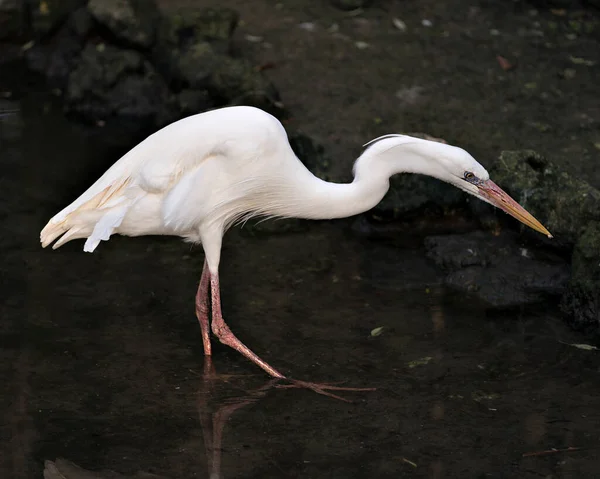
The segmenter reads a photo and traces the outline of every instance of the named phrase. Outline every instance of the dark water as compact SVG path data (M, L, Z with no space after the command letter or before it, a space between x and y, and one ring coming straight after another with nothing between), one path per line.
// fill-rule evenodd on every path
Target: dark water
M281 389L253 365L229 349L216 344L212 369L204 363L199 328L194 315L193 299L203 260L202 251L172 238L113 238L91 255L82 253L82 242L72 242L57 251L40 249L37 235L50 216L76 196L132 143L107 129L90 130L65 122L47 98L32 99L20 114L0 121L2 175L0 179L1 318L2 435L0 476L4 478L41 478L45 460L65 459L88 471L112 470L121 475L64 472L66 479L145 477L141 472L172 478L446 478L600 478L599 352L572 347L587 341L564 328L552 305L536 310L489 314L470 300L440 289L438 276L419 251L356 237L344 222L310 224L304 233L263 236L233 230L227 237L223 250L222 277L224 315L235 332L260 355L293 378L378 388L375 392L345 394L353 403L340 402L305 390Z

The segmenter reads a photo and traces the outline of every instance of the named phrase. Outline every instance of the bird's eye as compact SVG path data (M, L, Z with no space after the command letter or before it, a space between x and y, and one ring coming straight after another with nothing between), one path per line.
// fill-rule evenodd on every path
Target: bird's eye
M464 175L464 179L468 181L472 181L476 179L476 178L475 174L469 171L465 171Z

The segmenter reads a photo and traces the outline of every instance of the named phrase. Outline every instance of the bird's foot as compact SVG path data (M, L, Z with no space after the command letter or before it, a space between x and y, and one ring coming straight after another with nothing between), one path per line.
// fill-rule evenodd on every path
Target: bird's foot
M338 386L329 384L318 383L296 380L288 378L284 378L280 380L289 382L289 384L278 384L274 386L278 388L288 389L293 388L302 388L311 390L319 394L326 396L346 402L353 402L330 391L375 391L377 388L359 388Z

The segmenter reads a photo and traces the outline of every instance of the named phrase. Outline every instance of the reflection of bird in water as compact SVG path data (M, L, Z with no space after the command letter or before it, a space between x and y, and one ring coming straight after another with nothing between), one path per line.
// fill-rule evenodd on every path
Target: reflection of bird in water
M549 231L490 180L487 171L466 151L449 145L402 135L388 135L372 141L354 165L354 182L347 184L330 183L315 177L293 153L282 124L270 115L253 107L231 107L192 116L176 122L153 134L126 154L76 200L52 218L40 234L43 247L55 242L54 249L75 238L86 238L84 251L93 252L100 242L117 233L130 236L149 235L175 235L202 245L205 252L205 263L196 298L196 312L201 328L205 355L211 355L210 330L223 343L235 349L276 378L285 378L283 374L257 356L234 335L222 317L218 271L223 233L234 224L255 216L330 219L355 215L373 207L383 198L389 187L389 177L399 173L420 173L438 178L498 207L534 229L550 236ZM294 382L322 393L331 387L310 383ZM209 294L212 304L212 324L209 320Z
M250 391L244 390L243 394L238 394L234 397L230 396L225 400L210 401L215 393L214 388L215 380L225 376L217 376L209 356L204 362L203 385L198 397L198 410L203 436L209 474L210 479L221 479L222 447L225 426L231 415L241 408L257 402L266 395L269 390L277 386L275 378L258 388ZM216 402L216 407L212 406L209 402Z
M209 479L221 479L223 442L225 426L232 415L241 408L254 404L267 395L272 388L277 387L277 378L272 378L261 386L253 389L240 391L239 384L235 388L233 395L232 390L217 388L217 384L227 385L227 375L217 375L209 357L207 357L204 366L204 370L201 376L202 383L198 396L197 404L205 451ZM63 458L58 458L54 461L46 460L44 466L44 479L108 479L115 478L128 479L169 479L166 477L138 471L134 476L124 476L110 470L104 470L100 472L91 472Z

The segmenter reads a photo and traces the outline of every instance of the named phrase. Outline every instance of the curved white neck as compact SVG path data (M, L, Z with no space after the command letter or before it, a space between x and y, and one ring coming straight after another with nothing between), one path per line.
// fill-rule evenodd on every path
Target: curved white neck
M333 183L322 180L314 176L307 170L300 181L296 181L288 187L288 199L293 198L290 205L294 211L282 211L283 215L309 219L329 219L346 217L355 215L371 209L381 201L389 189L389 180L392 175L404 172L431 174L431 165L422 145L415 143L394 151L377 148L370 148L356 161L354 169L355 177L353 183L343 184Z
M381 201L389 189L389 177L362 176L355 178L352 183L342 184L328 182L315 177L310 184L310 190L306 190L302 193L304 204L300 211L297 210L294 216L309 219L328 219L341 218L355 215L371 209Z

